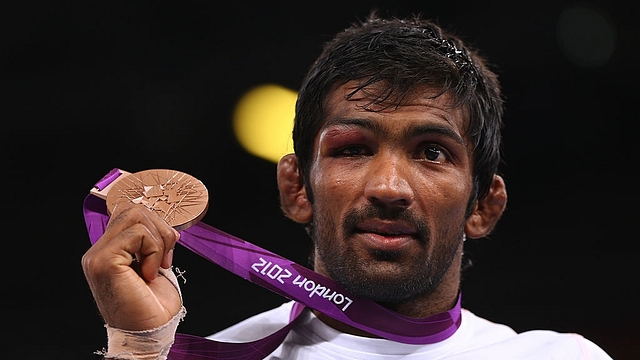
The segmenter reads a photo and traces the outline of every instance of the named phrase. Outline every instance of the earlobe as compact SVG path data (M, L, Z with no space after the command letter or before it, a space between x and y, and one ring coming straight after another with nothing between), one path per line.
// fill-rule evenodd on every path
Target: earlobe
M503 179L498 175L494 175L494 177L489 192L485 198L477 202L475 207L472 213L467 220L465 226L465 232L468 237L474 239L484 237L490 234L505 210L507 202L507 198L506 185Z
M296 222L304 224L309 223L312 219L313 212L311 204L308 199L305 187L299 172L297 160L294 154L287 154L280 159L277 168L277 181L280 194L280 205L283 212L286 216Z

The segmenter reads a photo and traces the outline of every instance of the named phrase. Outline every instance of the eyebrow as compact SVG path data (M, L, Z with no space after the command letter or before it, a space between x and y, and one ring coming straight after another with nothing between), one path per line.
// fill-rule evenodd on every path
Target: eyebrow
M428 124L428 125L412 126L403 133L403 137L407 138L419 136L423 134L431 134L433 133L443 135L453 140L462 146L466 146L464 139L456 132L452 128L439 125Z
M333 118L328 120L323 126L323 128L327 128L333 126L351 126L360 127L378 133L382 132L382 127L378 124L371 121L367 119L357 118L350 118L340 117L338 118Z
M402 135L402 138L407 139L420 136L426 134L439 134L451 139L462 146L466 146L464 139L456 132L452 128L435 124L425 124L427 125L412 126L405 130ZM378 123L367 119L357 118L334 118L327 121L323 127L326 128L333 126L353 126L363 128L379 134L383 132L383 127Z

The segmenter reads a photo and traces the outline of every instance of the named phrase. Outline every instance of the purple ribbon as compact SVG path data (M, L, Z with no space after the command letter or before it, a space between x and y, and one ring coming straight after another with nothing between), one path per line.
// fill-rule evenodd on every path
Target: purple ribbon
M337 320L380 337L407 344L428 344L438 342L448 338L459 328L461 321L461 295L453 309L426 318L418 319L403 316L379 305L372 301L351 295L336 282L296 263L201 222L182 231L179 243L197 254L243 278L297 302L292 311L290 323L275 333L257 341L246 343L226 343L195 336L178 333L169 358L173 360L190 359L261 359L273 351L282 341L305 306L315 309ZM109 219L104 200L90 194L84 200L84 216L91 243L95 243L104 233ZM101 189L116 178L108 174L96 186Z

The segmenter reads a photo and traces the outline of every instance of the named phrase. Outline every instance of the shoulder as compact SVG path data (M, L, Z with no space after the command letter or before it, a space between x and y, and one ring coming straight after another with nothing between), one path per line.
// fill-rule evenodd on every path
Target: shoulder
M554 358L561 359L579 359L608 360L612 358L601 348L591 341L579 334L575 333L561 333L549 330L530 330L518 334L518 344L524 346L529 346L532 354L541 354L539 355L553 354Z
M510 358L555 359L576 359L609 360L612 359L604 350L591 341L579 334L573 333L562 333L550 330L531 330L518 333L506 325L496 323L478 316L467 310L463 310L463 323L467 322L466 330L469 343L477 351L495 356L502 354Z

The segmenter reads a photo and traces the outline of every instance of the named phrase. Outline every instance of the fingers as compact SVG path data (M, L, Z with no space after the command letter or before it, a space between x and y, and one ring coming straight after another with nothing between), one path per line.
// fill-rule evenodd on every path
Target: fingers
M179 310L181 302L179 294L171 283L162 276L158 276L160 266L166 268L171 267L174 247L180 235L158 215L143 205L129 204L119 204L112 212L107 228L101 238L86 251L82 259L82 265L85 276L100 312L105 322L115 327L132 330L150 329L164 324Z
M141 276L148 281L156 278L159 267L167 268L171 266L175 244L179 238L179 233L169 225L159 216L144 206L130 203L121 203L113 209L110 220L104 234L94 246L103 256L111 256L114 266L130 266L135 258L139 263L139 268Z

